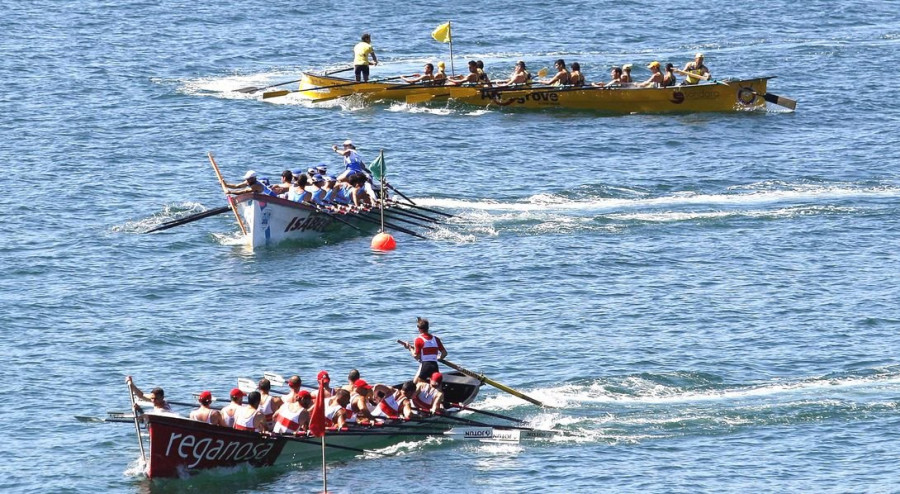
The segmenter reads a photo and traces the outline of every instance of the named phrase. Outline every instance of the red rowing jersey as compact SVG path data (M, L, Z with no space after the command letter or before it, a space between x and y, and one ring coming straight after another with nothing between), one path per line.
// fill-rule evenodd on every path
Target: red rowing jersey
M434 335L428 334L422 334L415 339L415 355L418 360L423 362L428 361L436 362L440 353L445 350L440 339Z

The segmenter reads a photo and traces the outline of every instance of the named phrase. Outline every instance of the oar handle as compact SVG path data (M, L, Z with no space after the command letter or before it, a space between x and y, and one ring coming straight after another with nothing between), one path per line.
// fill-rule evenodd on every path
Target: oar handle
M673 71L680 74L687 76L704 80L709 80L711 75L707 74L703 75L689 72L680 69L674 68L673 67Z
M132 406L132 411L134 424L143 462L146 463L146 456L144 448L143 440L141 436L138 416L134 409L135 409L136 405L134 394L132 388L132 381L128 380L126 384L128 388L128 392L131 400Z

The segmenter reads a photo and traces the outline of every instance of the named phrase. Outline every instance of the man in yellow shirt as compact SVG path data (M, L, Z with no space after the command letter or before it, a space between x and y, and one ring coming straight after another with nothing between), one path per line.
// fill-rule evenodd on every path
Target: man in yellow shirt
M368 33L364 33L361 37L361 42L357 43L354 48L354 68L356 81L360 83L361 77L364 82L368 82L369 72L369 63L368 56L371 55L372 59L372 65L378 65L377 58L371 44L371 38Z

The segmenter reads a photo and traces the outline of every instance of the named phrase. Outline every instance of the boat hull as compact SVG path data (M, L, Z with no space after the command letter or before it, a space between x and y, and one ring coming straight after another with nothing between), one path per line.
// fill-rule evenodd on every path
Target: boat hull
M364 231L376 231L377 225L360 217L366 213L335 214L323 212L304 204L266 195L252 193L235 196L234 200L247 231L248 242L253 249L264 247L273 246L285 241L315 241L321 239L326 233L346 229L358 228Z
M314 99L330 99L354 95L358 95L369 101L413 101L420 102L450 100L482 107L539 109L552 108L593 111L613 114L652 113L731 112L764 109L768 77L723 81L665 88L607 88L595 87L577 88L564 86L498 87L429 86L373 82L357 84L346 79L305 74L300 86L302 96Z
M199 471L218 468L251 467L320 462L322 457L321 440L313 437L286 435L266 435L208 424L181 417L162 415L147 415L150 440L149 460L146 471L149 478L185 477ZM448 430L455 424L447 416L434 416L425 420L395 424L387 423L380 427L352 428L345 431L327 431L325 437L327 459L335 460L415 438L417 433L426 434ZM444 374L443 388L448 406L452 403L468 404L476 398L482 382L454 371Z

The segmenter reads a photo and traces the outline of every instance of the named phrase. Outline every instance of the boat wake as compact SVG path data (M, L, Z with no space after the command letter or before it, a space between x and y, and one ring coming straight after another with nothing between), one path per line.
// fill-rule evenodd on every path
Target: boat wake
M717 376L686 372L662 375L644 374L600 379L588 382L578 382L556 387L522 391L553 407L534 414L531 406L512 396L497 394L472 405L479 409L507 411L525 420L528 427L565 431L553 441L590 442L640 442L653 439L694 435L700 436L729 434L743 428L818 422L841 422L895 416L900 405L896 399L885 399L900 392L900 365L854 372L791 380L775 380L763 383L725 384Z
M886 203L879 201L900 198L900 187L889 185L828 184L818 185L765 182L743 186L731 187L720 193L686 192L655 196L646 191L604 187L599 193L579 190L572 193L540 194L518 200L468 200L448 198L416 198L421 205L455 212L457 216L452 222L476 235L486 232L493 235L499 230L541 234L591 230L615 232L631 224L742 219L786 219L819 215L840 215L877 213L887 207L893 209L893 201Z

